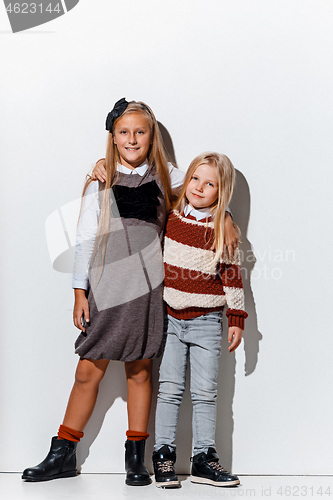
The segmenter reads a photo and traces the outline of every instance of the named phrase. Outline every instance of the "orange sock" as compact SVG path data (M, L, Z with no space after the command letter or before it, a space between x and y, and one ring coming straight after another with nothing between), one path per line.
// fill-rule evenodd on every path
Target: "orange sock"
M145 433L140 431L134 431L130 430L126 431L127 440L137 441L141 440L145 440L149 437L149 433Z
M77 431L73 429L63 425L60 425L58 432L58 439L65 439L69 441L75 442L79 442L80 440L84 435L84 433L82 432Z

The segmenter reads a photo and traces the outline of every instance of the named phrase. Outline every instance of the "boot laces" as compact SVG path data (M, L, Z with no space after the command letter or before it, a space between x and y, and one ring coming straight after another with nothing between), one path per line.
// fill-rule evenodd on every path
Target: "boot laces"
M157 462L158 468L158 470L164 473L165 472L173 472L173 465L174 465L173 461L169 460L165 461L161 461Z
M226 472L226 470L217 462L212 461L208 462L208 465L215 470L219 472Z

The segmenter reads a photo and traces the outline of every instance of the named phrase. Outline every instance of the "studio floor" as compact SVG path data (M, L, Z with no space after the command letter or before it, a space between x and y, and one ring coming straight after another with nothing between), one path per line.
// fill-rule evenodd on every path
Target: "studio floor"
M319 498L328 500L333 497L333 476L239 476L241 480L241 485L233 488L221 488L191 483L188 476L180 476L181 488L177 489L166 489L156 488L154 481L150 486L138 487L125 486L125 474L81 474L75 478L61 479L48 482L34 483L23 482L19 473L0 473L0 498L4 500L56 500L69 499L73 500L92 499L105 500L127 498L141 499L170 498L195 498L199 499L212 498L274 498L279 499L288 498Z

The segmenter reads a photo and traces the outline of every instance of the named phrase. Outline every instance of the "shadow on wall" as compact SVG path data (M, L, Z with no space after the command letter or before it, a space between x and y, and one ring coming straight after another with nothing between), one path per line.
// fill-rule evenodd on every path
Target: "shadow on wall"
M251 275L256 262L256 259L252 250L252 246L247 237L249 219L250 215L250 194L248 184L244 176L240 171L236 170L236 184L230 206L236 223L238 224L241 230L241 243L240 247L243 255L242 270L242 275L244 287L246 310L250 316L246 319L246 332L244 336L244 345L246 358L245 367L245 376L251 375L254 371L257 365L259 349L259 343L262 338L262 336L258 329L257 315L253 293L251 286Z
M239 349L244 345L245 355L245 364L244 368L245 376L249 376L255 371L258 360L259 346L262 336L258 329L257 317L254 297L251 286L251 274L256 261L251 245L247 237L248 226L250 213L250 194L248 184L244 176L240 171L236 170L236 184L230 206L234 219L241 231L241 241L240 248L243 256L242 269L242 274L245 296L245 308L249 316L245 322L245 331L243 341ZM230 354L228 350L227 333L229 328L224 317L222 349L218 382L217 424L216 442L221 464L228 470L232 470L232 464L233 452L232 439L234 427L233 414L233 401L235 389L235 382L236 362L235 353Z
M172 140L170 135L166 128L165 129L164 125L159 122L157 122L161 133L164 146L167 153L167 157L168 161L172 163L175 166L177 166L176 158Z
M99 386L99 393L94 411L84 431L84 438L79 444L77 451L78 468L80 468L85 462L89 455L90 448L100 432L102 426L107 412L113 405L116 399L120 397L125 401L127 400L127 386L124 367L124 364L117 361L111 361ZM124 435L124 442L126 438Z
M262 336L258 329L255 303L251 286L251 274L255 264L255 259L250 242L247 238L247 233L250 211L250 196L249 187L245 178L241 172L237 171L237 179L232 201L230 205L234 219L241 229L242 239L241 249L245 257L242 266L242 274L244 283L246 310L249 315L246 321L246 329L243 343L245 351L245 376L251 375L254 371L258 362L259 344ZM232 463L233 449L232 442L234 426L233 415L233 401L235 389L235 379L236 363L235 354L228 353L227 330L227 323L225 320L218 383L217 423L216 442L221 464L228 470L232 470ZM78 448L78 466L82 465L89 455L89 449L99 433L107 412L112 406L116 398L121 397L125 402L127 398L127 389L123 363L111 362L100 385L98 400L93 414L85 430L85 438ZM182 474L188 474L190 470L190 463L192 436L191 422L192 418L192 406L189 391L189 371L187 371L187 378L186 389L181 407L176 441L177 447L177 473ZM156 399L158 388L158 373L160 360L154 360L153 371L153 399L151 417L148 431L151 437L147 442L146 453L146 465L152 473L151 455L153 451ZM176 160L172 140L166 128L159 123L164 144L167 150L169 160L176 166Z

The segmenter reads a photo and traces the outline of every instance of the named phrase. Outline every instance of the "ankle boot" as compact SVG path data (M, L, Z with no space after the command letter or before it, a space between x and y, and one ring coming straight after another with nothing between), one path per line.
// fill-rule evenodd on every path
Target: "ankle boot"
M190 459L192 463L190 481L196 483L207 484L220 487L226 487L239 485L240 481L238 477L226 471L219 463L219 458L214 447L209 447L207 453L201 452Z
M157 487L162 487L164 488L169 487L171 488L180 487L180 483L178 478L175 472L176 452L170 450L169 446L163 445L158 451L154 451L152 457L153 464L155 477L155 483Z
M41 463L34 467L25 469L21 478L30 481L44 481L59 478L77 476L76 463L76 450L77 442L73 442L66 440L58 440L56 436L52 438L50 451L46 457Z
M127 440L125 443L125 458L126 480L126 484L136 486L147 485L151 483L150 474L144 465L145 439L137 441Z

